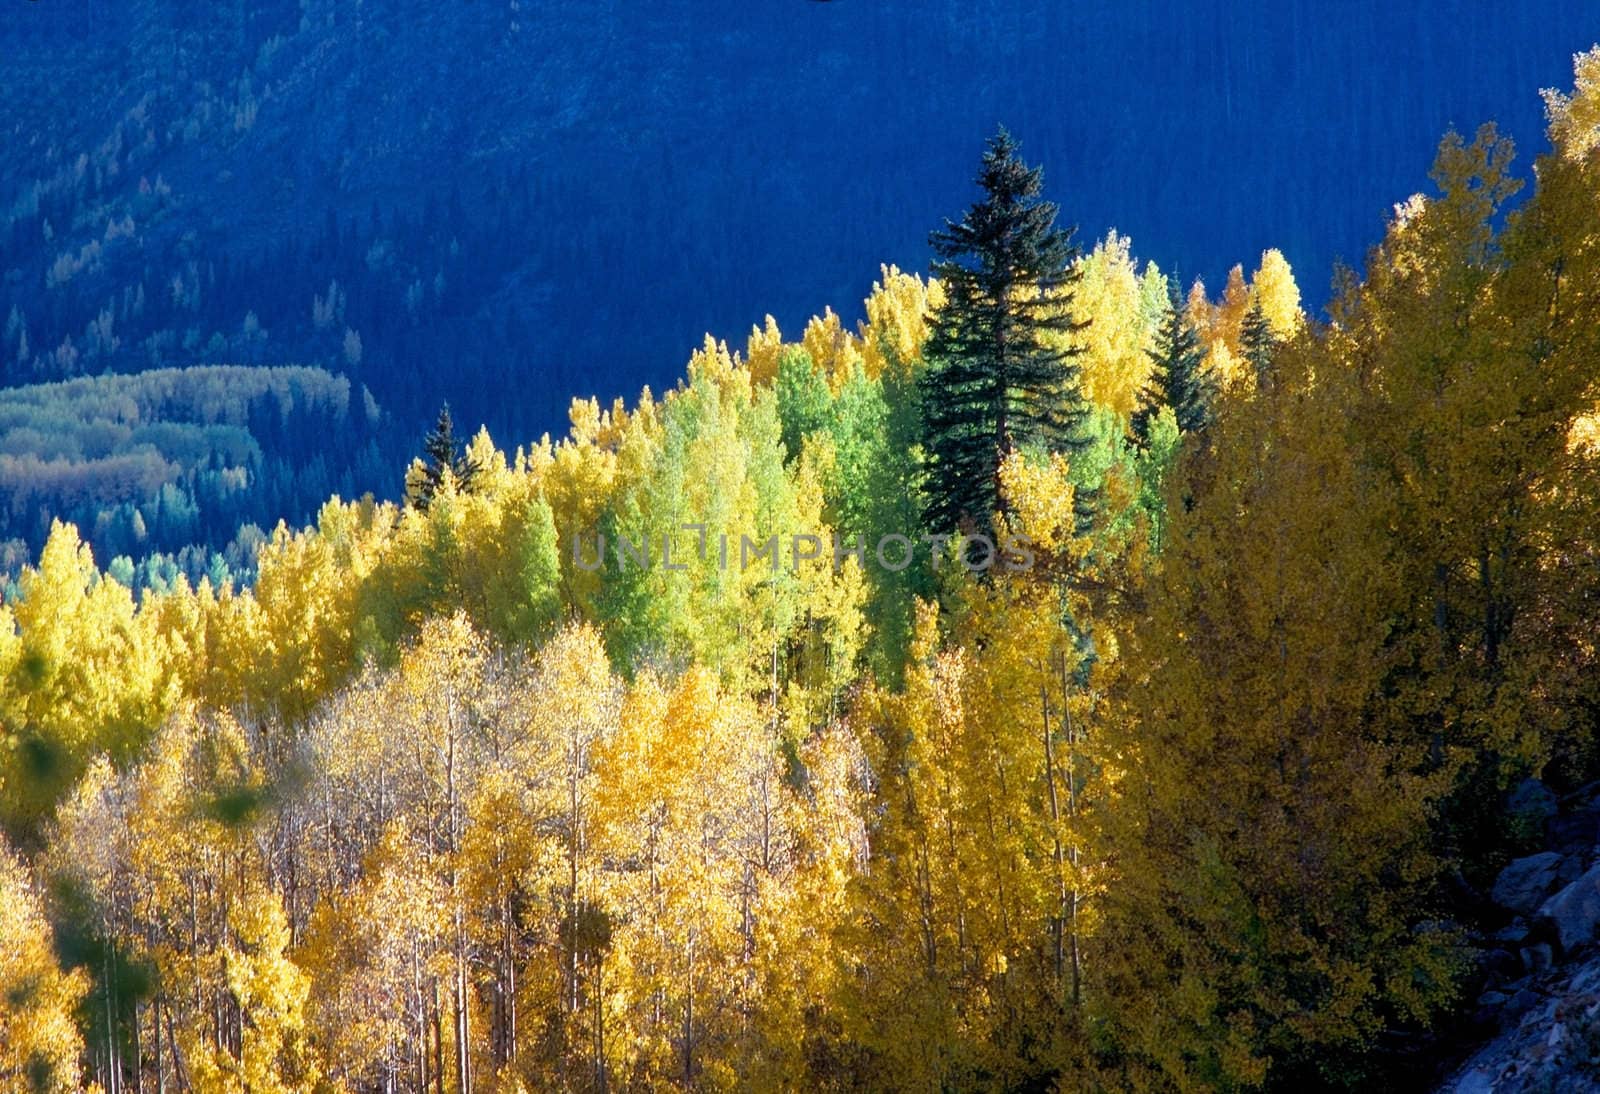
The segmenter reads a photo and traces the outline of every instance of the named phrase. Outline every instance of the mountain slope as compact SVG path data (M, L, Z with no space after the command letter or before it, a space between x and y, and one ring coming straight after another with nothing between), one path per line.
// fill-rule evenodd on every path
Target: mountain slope
M13 384L108 370L223 362L325 365L367 385L398 422L389 456L395 475L441 397L512 444L560 426L568 393L620 394L673 377L703 331L737 338L770 307L790 330L825 304L850 307L885 260L921 269L927 231L966 202L974 151L998 121L1012 126L1085 237L1117 226L1146 254L1219 286L1226 267L1283 246L1315 304L1335 256L1357 260L1391 201L1419 176L1442 129L1500 116L1527 142L1537 137L1538 100L1525 89L1561 80L1570 54L1600 35L1600 17L1574 0L1549 0L1499 13L1463 1L1412 12L1365 4L1329 21L1318 4L1295 0L1242 23L1221 5L1086 9L1039 0L976 5L957 0L534 3L522 0L417 7L392 0L234 2L64 0L11 7L0 30L0 302L0 376Z

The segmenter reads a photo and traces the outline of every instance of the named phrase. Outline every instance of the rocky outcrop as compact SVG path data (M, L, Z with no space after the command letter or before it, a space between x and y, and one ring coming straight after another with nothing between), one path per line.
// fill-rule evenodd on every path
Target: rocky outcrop
M1564 856L1554 851L1540 853L1515 860L1502 871L1491 890L1491 897L1497 905L1521 916L1533 916L1558 884Z
M1534 917L1534 935L1543 938L1553 937L1562 954L1570 954L1594 941L1600 933L1600 866L1595 866L1543 903Z
M1496 994L1502 1032L1482 1047L1440 1087L1441 1094L1587 1094L1600 1090L1600 955L1529 981L1512 995Z
M1490 1036L1439 1088L1441 1094L1559 1094L1600 1091L1600 785L1587 786L1560 801L1542 784L1529 779L1515 788L1504 804L1511 824L1544 844L1545 850L1513 860L1498 875L1489 894L1494 907L1473 915L1499 927L1477 938L1479 992L1470 1025Z

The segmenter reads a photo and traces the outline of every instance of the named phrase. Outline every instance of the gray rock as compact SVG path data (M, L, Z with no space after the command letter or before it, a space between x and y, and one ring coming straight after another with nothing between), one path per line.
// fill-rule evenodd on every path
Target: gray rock
M1545 834L1548 845L1575 854L1589 854L1600 837L1600 811L1591 808L1551 818L1545 823Z
M1526 974L1520 955L1515 949L1504 949L1498 948L1493 950L1478 950L1478 970L1484 980L1486 986L1493 986L1521 980Z
M1502 1010L1503 1020L1509 1022L1520 1018L1532 1011L1541 1002L1542 996L1530 989L1525 988L1520 990L1509 999L1503 1006Z
M1453 1088L1453 1094L1493 1094L1495 1087L1494 1077L1486 1069L1474 1069L1463 1074Z
M1496 904L1522 916L1532 915L1556 887L1564 857L1554 852L1543 852L1514 860L1498 875L1490 894Z
M1495 941L1504 945L1515 946L1526 940L1530 932L1526 921L1519 917L1511 924L1496 931L1492 937Z
M1564 956L1594 940L1600 929L1600 865L1590 869L1576 880L1547 899L1540 907L1535 918L1535 927L1554 933Z
M1600 1032L1600 948L1524 983L1482 993L1477 1015L1482 1027L1498 1030L1436 1090L1441 1094L1594 1094L1600 1087L1596 1080L1594 1039Z
M1539 943L1521 949L1520 953L1524 969L1528 972L1535 974L1554 966L1554 955L1551 945L1547 943Z

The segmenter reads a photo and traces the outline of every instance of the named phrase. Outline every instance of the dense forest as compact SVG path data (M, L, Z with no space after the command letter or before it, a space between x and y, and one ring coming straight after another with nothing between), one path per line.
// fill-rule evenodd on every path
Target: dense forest
M1103 8L1014 0L976 12L961 0L875 0L870 4L720 4L709 16L699 0L594 0L581 8L510 1L413 9L390 0L276 0L203 6L188 0L51 0L11 6L0 38L0 384L35 386L177 368L303 364L347 381L358 411L369 395L387 417L383 428L298 415L285 428L255 429L249 461L228 437L203 461L151 442L148 416L111 465L40 453L36 420L0 424L0 452L22 457L28 488L0 475L0 572L37 559L52 514L76 522L102 562L125 556L139 587L164 587L178 573L248 580L255 530L308 522L325 497L398 496L406 463L442 400L511 445L563 430L569 397L668 386L704 331L735 335L767 313L797 330L820 300L834 303L848 327L880 261L922 269L927 231L967 172L972 149L949 134L983 132L1003 117L1024 136L1091 238L1117 227L1219 293L1232 260L1274 246L1316 276L1305 286L1312 311L1325 303L1326 269L1370 241L1382 208L1425 167L1427 145L1451 123L1498 116L1512 133L1535 133L1538 86L1560 78L1567 41L1590 41L1599 28L1578 0L1538 0L1526 15L1459 2L1427 19L1373 8L1321 27L1314 51L1295 44L1320 17L1316 4L1291 0L1244 27L1202 4ZM1414 38L1403 67L1370 73L1367 95L1346 96L1344 71L1385 44ZM1061 65L1062 42L1106 43ZM1124 55L1148 59L1142 79L1124 79ZM512 94L478 93L483 71Z
M0 389L0 496L8 500L0 519L4 571L13 575L42 548L54 519L75 523L117 576L136 588L165 588L180 571L193 583L208 575L213 586L249 583L255 547L279 518L306 524L331 492L353 497L386 489L385 418L366 388L354 394L347 378L311 368L196 366L184 369L157 369Z
M978 203L935 235L932 279L885 266L853 330L830 310L792 338L768 321L738 350L708 337L675 388L610 405L574 400L566 436L503 452L485 429L459 447L441 422L402 502L327 499L308 528L278 527L255 552L253 581L178 571L135 596L129 564L102 570L83 528L57 521L0 615L0 1083L23 1091L431 1091L581 1089L1330 1089L1425 1083L1482 983L1483 889L1533 838L1506 795L1530 775L1565 790L1600 777L1594 608L1600 583L1600 49L1577 57L1575 91L1546 95L1550 146L1525 178L1494 126L1440 144L1429 193L1401 202L1361 275L1343 271L1324 323L1307 315L1284 257L1272 250L1213 295L1138 259L1124 236L1075 250L1008 136L990 142ZM183 375L13 392L0 414L40 422L28 458L92 477L129 458L207 498L287 409L371 428L382 412L309 370L232 388L226 409L183 411ZM188 421L141 442L127 404Z
M346 0L15 0L0 18L0 376L6 387L191 366L293 364L323 369L372 394L390 425L336 453L301 484L251 479L241 517L264 528L305 522L325 495L396 497L405 465L442 401L510 446L563 430L568 399L669 387L704 331L735 338L769 312L788 331L829 302L852 329L879 263L924 269L927 233L965 180L979 139L1003 119L1051 169L1055 191L1088 239L1116 228L1217 295L1233 262L1276 246L1304 272L1309 309L1321 309L1334 260L1355 261L1380 228L1382 211L1426 169L1430 146L1447 127L1497 117L1518 140L1538 135L1538 88L1562 80L1569 51L1600 33L1587 0L1527 0L1517 8L1454 0L1412 11L1367 2L1331 20L1316 0L1283 0L1241 22L1225 2L1087 6L1047 0L891 0L822 4L799 0L590 0L580 5L507 0L428 5ZM192 538L100 535L74 496L48 496L40 479L28 508L73 516L102 559L192 552L181 568L194 578L228 550L234 529L201 516ZM291 462L335 432L302 421L280 448L258 434L265 464ZM46 528L13 529L36 559ZM201 512L214 503L175 481Z

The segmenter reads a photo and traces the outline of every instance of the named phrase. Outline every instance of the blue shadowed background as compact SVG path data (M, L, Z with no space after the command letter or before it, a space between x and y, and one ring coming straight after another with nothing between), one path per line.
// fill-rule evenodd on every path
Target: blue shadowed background
M1288 256L1313 311L1325 304L1334 261L1359 265L1394 203L1422 188L1440 135L1494 119L1520 143L1522 166L1543 146L1540 88L1569 83L1572 54L1600 40L1600 10L1580 0L1479 3L1066 3L1053 0L459 0L430 6L394 1L0 0L0 316L8 316L0 363L7 385L212 362L316 365L350 379L353 403L378 407L370 433L328 442L320 470L304 459L284 472L281 514L295 519L328 489L396 494L402 463L444 397L467 429L482 421L507 446L562 428L572 394L625 395L671 382L706 331L738 344L770 312L791 335L827 304L853 321L881 262L925 270L928 231L966 206L981 144L1001 122L1017 135L1084 244L1116 227L1139 255L1219 289L1227 270L1275 245Z

